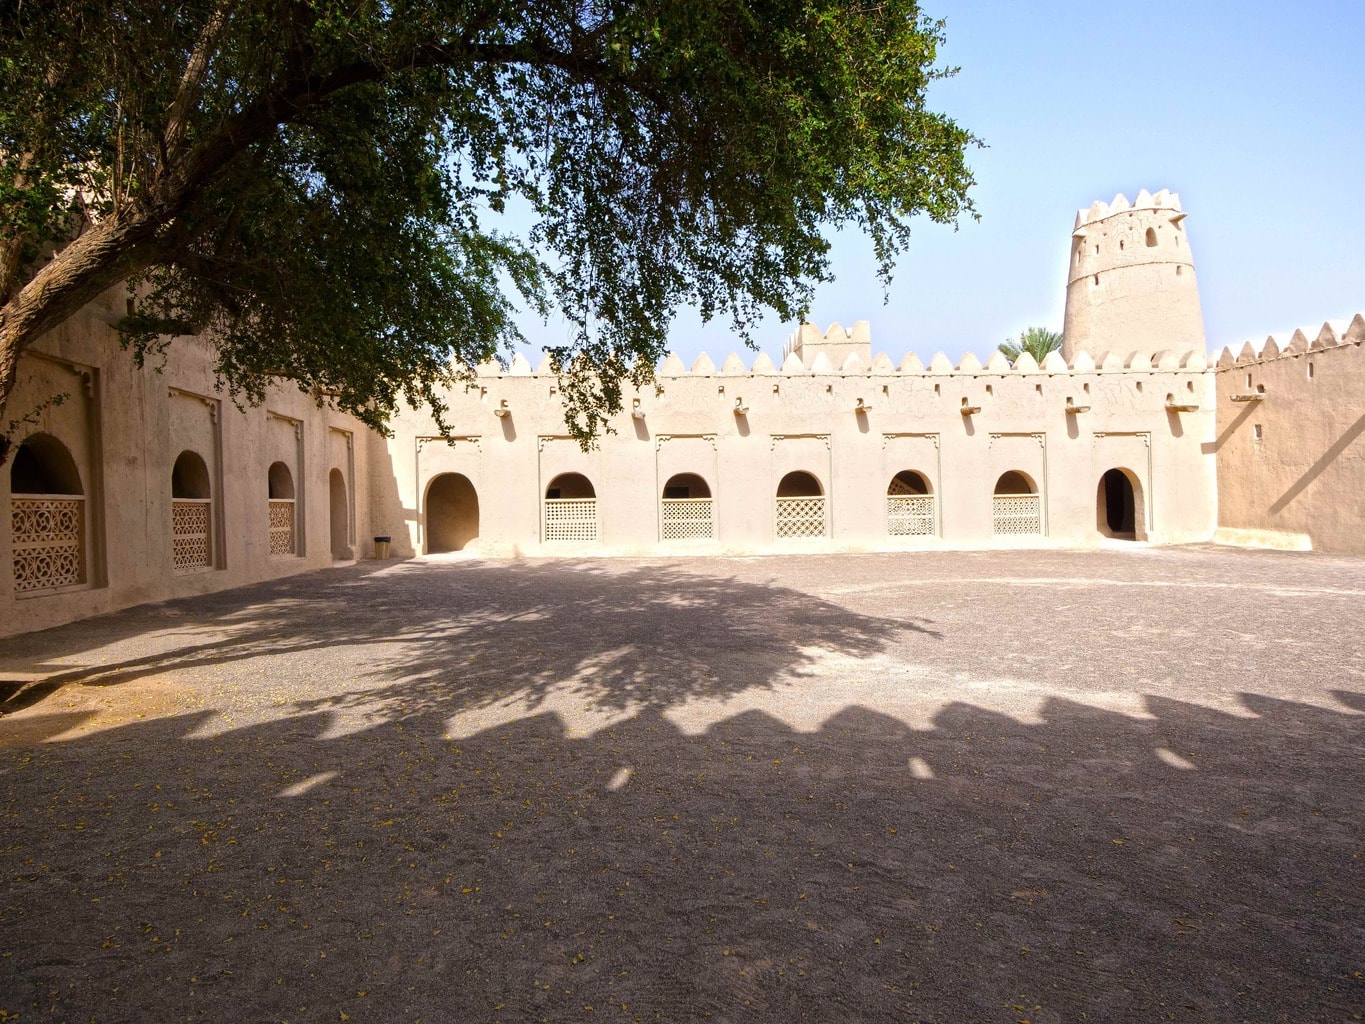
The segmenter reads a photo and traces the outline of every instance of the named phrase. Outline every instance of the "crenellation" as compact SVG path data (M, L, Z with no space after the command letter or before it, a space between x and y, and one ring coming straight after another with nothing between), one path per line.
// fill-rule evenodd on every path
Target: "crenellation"
M727 356L719 372L723 375L742 375L747 373L745 366L737 353L732 352Z
M1066 360L1060 351L1055 350L1047 353L1041 365L1041 369L1050 373L1059 373L1066 372L1069 368Z
M925 367L919 357L916 353L911 352L905 355L898 367L898 373L909 375L914 374L921 374L925 372Z
M704 350L696 359L692 365L689 372L694 375L712 375L716 372L716 368L713 362Z

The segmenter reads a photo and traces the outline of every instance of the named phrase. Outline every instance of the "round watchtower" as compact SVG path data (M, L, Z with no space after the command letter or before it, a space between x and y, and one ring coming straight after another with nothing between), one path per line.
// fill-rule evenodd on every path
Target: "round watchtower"
M1205 337L1193 263L1178 195L1163 189L1153 196L1143 189L1131 206L1121 193L1109 204L1099 201L1077 214L1069 266L1062 355L1069 361L1082 351L1099 360L1107 353L1120 355L1125 361L1136 353L1150 355L1165 350L1204 349Z

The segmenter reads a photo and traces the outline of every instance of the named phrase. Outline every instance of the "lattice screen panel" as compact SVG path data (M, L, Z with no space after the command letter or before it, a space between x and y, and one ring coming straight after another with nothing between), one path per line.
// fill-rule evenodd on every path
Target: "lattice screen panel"
M824 496L810 497L780 497L776 499L776 515L775 530L777 538L817 538L826 536L826 500Z
M713 514L713 501L709 498L690 498L686 499L661 499L662 540L695 539L710 539L714 537Z
M211 499L177 499L172 501L172 534L173 564L176 572L189 572L212 567L211 516Z
M584 499L545 499L543 506L543 536L545 541L597 541L597 507L595 498Z
M270 555L287 555L295 553L295 502L291 499L271 499L269 505Z
M1041 534L1041 509L1040 496L1036 494L1028 495L994 495L993 500L993 533L997 535L1032 535Z
M11 504L15 591L21 593L74 585L84 581L84 498L76 496L12 497Z
M925 495L893 495L887 497L887 510L888 532L890 536L931 536L935 534L934 511L934 497Z

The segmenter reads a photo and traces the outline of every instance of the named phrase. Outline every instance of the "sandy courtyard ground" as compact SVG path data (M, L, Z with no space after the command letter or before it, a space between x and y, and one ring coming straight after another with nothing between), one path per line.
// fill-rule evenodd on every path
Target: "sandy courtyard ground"
M736 559L499 562L442 558L341 568L204 598L146 607L0 644L0 1021L749 1022L1343 1022L1365 1014L1365 560L1224 549L1137 549L1084 552L948 553Z

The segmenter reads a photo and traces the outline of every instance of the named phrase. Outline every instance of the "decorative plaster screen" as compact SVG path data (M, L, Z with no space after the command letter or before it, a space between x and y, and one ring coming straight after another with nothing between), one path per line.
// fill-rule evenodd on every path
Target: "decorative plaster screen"
M291 499L270 499L269 507L270 555L290 555L295 553L295 501Z
M596 498L580 499L545 499L543 509L543 536L545 541L597 541Z
M175 499L172 503L172 529L173 563L176 572L189 572L212 567L211 515L212 499Z
M1020 495L994 495L993 500L993 533L997 535L1032 535L1041 534L1041 513L1040 494L1022 494Z
M84 574L84 497L65 496L15 496L11 501L15 593L21 593L81 584Z
M776 499L776 537L781 538L817 538L826 536L826 500L824 496L806 497L780 497Z
M887 510L888 532L889 536L931 536L935 534L934 515L934 498L930 495L892 495L887 497Z
M713 517L713 498L666 498L661 500L661 532L663 540L690 539L709 539L714 536Z

